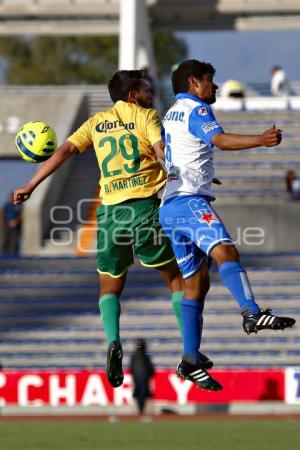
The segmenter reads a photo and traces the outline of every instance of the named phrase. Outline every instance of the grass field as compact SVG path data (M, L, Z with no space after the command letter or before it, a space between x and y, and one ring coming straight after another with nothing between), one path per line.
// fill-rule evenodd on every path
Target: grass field
M150 423L143 423L137 420L128 420L124 419L116 423L109 423L103 420L67 420L63 419L51 420L0 420L0 450L148 450L246 450L300 450L300 419L273 419L233 418L218 418L210 419L198 417L189 419L164 419L156 418Z

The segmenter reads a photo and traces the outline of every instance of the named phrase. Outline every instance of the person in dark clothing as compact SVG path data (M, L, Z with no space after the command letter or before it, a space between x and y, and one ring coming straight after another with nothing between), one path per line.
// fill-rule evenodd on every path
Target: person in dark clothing
M155 371L152 363L149 356L146 352L146 343L144 339L138 339L136 342L136 349L131 358L130 365L130 369L133 379L134 385L134 389L133 396L137 403L139 412L142 416L145 408L146 400L152 396L149 384L151 379L153 376Z
M286 174L285 180L286 182L286 192L290 195L290 199L293 200L299 200L300 198L300 178L299 178L294 170L288 170Z
M296 174L294 170L288 170L286 173L285 179L286 183L286 191L288 194L292 194L293 190L292 189L292 185L293 181L297 178Z
M1 215L1 221L3 225L4 229L3 254L11 256L18 256L19 252L21 230L22 216L21 210L23 206L14 204L13 193L12 193L4 206Z

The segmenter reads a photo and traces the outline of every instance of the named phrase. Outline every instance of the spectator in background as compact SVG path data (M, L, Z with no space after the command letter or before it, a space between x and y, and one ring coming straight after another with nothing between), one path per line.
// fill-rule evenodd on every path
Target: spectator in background
M142 416L143 415L146 403L146 400L152 396L150 385L150 381L154 374L154 367L149 356L146 352L146 343L144 339L137 339L136 344L136 349L131 358L130 365L130 369L132 376L134 385L134 389L133 396L137 403L139 412Z
M235 80L228 80L222 84L221 91L221 96L224 97L236 98L240 99L245 97L246 92L246 88L244 84L239 81Z
M296 174L295 171L291 170L288 170L286 174L285 180L286 182L286 192L289 194L293 193L292 192L292 183L295 178L296 178Z
M300 200L300 179L297 175L295 171L291 170L288 170L286 174L285 181L286 179L286 192L290 195L290 199L293 200Z
M272 75L271 82L271 94L276 97L286 96L290 95L289 82L284 71L280 66L276 65L274 66L273 66L271 71Z
M20 240L21 233L22 215L22 205L14 205L14 193L12 192L9 197L2 210L1 215L1 221L3 225L4 229L3 254L11 256L19 256Z

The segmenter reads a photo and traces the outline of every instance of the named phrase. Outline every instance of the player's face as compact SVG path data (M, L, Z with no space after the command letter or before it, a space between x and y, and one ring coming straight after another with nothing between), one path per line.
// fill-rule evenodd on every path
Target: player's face
M150 83L146 80L141 80L141 82L140 87L136 93L137 94L136 98L139 105L145 108L149 108L153 107L153 95Z
M216 92L219 86L215 84L213 80L213 76L209 73L208 73L204 75L203 76L201 80L196 79L196 88L197 90L196 95L207 103L209 104L213 104L216 100Z

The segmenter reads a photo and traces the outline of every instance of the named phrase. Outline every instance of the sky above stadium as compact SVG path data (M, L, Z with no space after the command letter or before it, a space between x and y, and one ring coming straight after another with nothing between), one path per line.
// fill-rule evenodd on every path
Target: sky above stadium
M217 82L222 82L228 79L238 79L245 82L268 82L270 79L270 70L273 65L281 65L286 72L289 79L294 80L300 80L300 30L292 30L288 31L250 31L246 32L230 31L196 32L177 33L177 36L182 38L186 41L189 51L188 57L210 62L217 68L216 77Z

